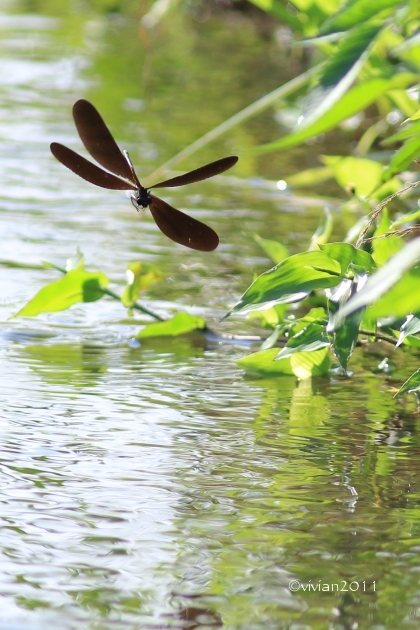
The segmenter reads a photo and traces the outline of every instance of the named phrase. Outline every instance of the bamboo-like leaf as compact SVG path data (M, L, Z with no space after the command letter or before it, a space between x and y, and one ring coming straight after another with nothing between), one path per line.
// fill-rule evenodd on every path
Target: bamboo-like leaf
M417 80L415 74L406 73L397 75L390 79L377 78L366 81L355 86L346 93L327 111L318 119L313 121L311 125L307 127L300 127L294 132L278 140L255 148L252 152L259 154L266 153L297 145L312 137L328 131L347 119L362 111L389 90L395 87L406 87Z
M392 178L396 174L400 173L410 166L414 159L418 158L420 154L420 134L406 141L404 145L394 154L388 166L385 170L382 177L382 181L385 182Z
M383 27L382 25L367 23L358 23L346 36L340 44L337 51L327 62L320 77L319 84L310 92L309 99L300 129L305 129L310 127L327 113L340 100L357 78L369 54L371 48L376 38Z
M55 312L65 310L74 304L80 302L91 302L100 299L104 294L103 290L108 284L108 279L106 275L101 272L87 272L79 269L75 269L70 271L63 277L45 286L17 313L13 316L35 316L44 312Z
M400 334L397 342L396 347L400 346L408 336L414 335L420 332L420 319L413 315L408 315L404 323L400 329Z
M415 392L420 390L420 368L414 372L407 380L398 391L394 396L394 398L410 392Z
M394 9L403 3L403 0L370 0L349 0L341 6L340 10L326 20L319 30L320 34L324 35L341 31L345 31L353 27L364 23L372 18L377 16L381 11L387 11L388 15ZM381 17L385 18L384 13Z

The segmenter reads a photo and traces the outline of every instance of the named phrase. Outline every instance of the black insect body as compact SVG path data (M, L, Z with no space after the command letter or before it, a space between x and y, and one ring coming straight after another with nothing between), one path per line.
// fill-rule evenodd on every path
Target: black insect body
M159 229L172 240L182 245L201 251L212 251L218 246L219 240L218 236L212 228L178 210L149 192L154 188L177 187L204 180L228 170L239 160L236 156L226 157L179 176L158 183L146 189L141 185L127 152L120 150L104 121L94 106L86 100L80 99L73 105L73 114L77 130L85 147L90 154L105 170L97 166L62 144L54 142L49 146L56 159L79 176L93 184L104 188L118 190L131 190L131 200L136 209L148 207Z

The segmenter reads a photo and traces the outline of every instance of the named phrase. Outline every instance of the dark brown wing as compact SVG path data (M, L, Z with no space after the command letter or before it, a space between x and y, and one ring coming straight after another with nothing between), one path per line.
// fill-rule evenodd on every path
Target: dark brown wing
M102 169L84 158L72 150L59 143L53 142L50 146L51 151L55 158L80 177L93 184L104 188L118 190L137 190L137 185L124 181L115 175L108 173Z
M94 106L86 100L80 99L73 105L73 115L78 132L84 145L93 158L101 165L113 173L127 179L134 184L136 188L139 187L139 183L133 174L129 165L125 157L119 148L102 118Z
M151 188L174 187L181 186L200 181L214 176L227 170L236 164L238 160L238 156L230 156L208 164L206 165L177 177L163 181L150 187Z
M150 211L158 227L164 234L175 242L190 248L201 251L212 251L219 245L219 238L215 231L208 226L174 208L162 200L152 195L151 196Z

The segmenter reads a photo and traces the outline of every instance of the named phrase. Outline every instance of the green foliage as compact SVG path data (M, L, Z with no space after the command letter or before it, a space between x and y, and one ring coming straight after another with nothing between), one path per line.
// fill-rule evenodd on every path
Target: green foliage
M190 333L196 330L204 330L206 327L206 322L202 317L194 316L184 312L178 313L172 318L166 321L153 323L148 325L139 332L136 337L138 339L144 339L154 337L171 337Z
M78 269L72 269L64 277L49 284L44 287L19 311L13 316L28 316L32 317L41 313L62 311L79 302L92 302L100 299L104 294L104 290L108 284L108 278L101 272L88 272Z

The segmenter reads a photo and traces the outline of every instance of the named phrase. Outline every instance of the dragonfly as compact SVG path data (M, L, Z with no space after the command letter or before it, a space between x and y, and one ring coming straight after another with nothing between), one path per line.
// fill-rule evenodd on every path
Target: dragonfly
M140 182L127 151L121 151L104 121L95 107L88 100L80 99L73 105L73 116L78 133L86 149L100 166L93 163L66 146L56 142L51 143L50 148L52 153L57 160L80 177L93 184L106 189L131 191L131 200L136 209L149 208L153 218L159 229L168 237L178 244L200 251L213 251L219 245L219 237L212 228L175 208L150 192L152 189L182 186L204 180L224 172L234 166L238 160L238 156L230 156L220 159L178 176L165 180L146 188Z

